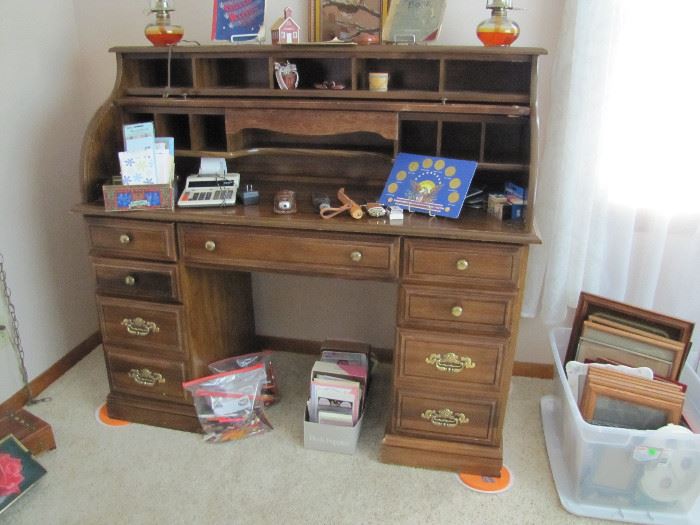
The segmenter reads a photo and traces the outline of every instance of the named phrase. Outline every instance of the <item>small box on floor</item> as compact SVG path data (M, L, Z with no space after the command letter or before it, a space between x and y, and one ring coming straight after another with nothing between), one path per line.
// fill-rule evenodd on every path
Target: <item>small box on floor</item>
M311 372L310 385L310 396L305 410L304 429L304 447L324 451L352 454L355 452L361 428L369 381L369 361L370 345L345 341L326 340L322 346L321 359L316 362Z
M29 451L32 455L38 455L44 451L56 449L56 445L51 426L46 422L24 409L19 410L2 416L0 416L0 439L12 433Z

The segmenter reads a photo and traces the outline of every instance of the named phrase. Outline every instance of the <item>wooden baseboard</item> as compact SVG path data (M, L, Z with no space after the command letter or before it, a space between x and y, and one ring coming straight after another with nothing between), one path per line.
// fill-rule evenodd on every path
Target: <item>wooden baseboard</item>
M538 363L516 362L515 361L513 369L513 375L515 376L544 379L552 379L554 375L553 365Z
M101 343L101 335L99 331L91 335L61 358L53 365L43 373L32 380L28 385L33 397L37 397L43 391ZM23 388L0 405L0 414L5 414L19 410L26 405L29 399L28 392Z
M255 338L259 349L267 348L275 350L314 355L318 355L321 342L317 341L294 339L270 336L261 336L259 335ZM519 362L515 362L513 370L513 376L548 379L553 379L553 366L546 364ZM390 363L392 360L392 350L383 348L373 348L372 350L380 362Z

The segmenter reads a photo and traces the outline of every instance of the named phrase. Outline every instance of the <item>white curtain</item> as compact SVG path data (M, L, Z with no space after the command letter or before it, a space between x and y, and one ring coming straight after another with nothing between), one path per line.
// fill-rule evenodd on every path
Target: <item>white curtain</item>
M576 304L582 290L696 322L700 331L700 127L700 37L692 10L658 1L604 0L566 0L559 44L553 54L552 103L543 138L535 218L544 244L531 250L523 314L529 316L541 315L546 323L559 323Z

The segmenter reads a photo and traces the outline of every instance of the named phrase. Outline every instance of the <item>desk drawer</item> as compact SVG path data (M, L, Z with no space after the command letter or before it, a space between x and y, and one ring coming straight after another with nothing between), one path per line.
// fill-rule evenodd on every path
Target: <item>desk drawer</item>
M523 251L523 247L471 242L447 242L416 239L406 239L404 247L403 274L406 280L429 282L446 282L452 285L505 287L513 289L517 287L520 267Z
M365 236L296 232L274 232L258 229L227 227L202 227L195 225L187 225L179 228L180 242L184 262L236 268L320 274L350 278L394 279L398 276L399 239L376 236Z
M459 329L508 337L509 333L515 296L505 292L489 292L463 291L445 288L434 288L408 285L401 287L400 316L403 325L409 324L422 325L429 329L438 328Z
M86 217L87 222L92 255L171 261L176 261L176 249L174 224L157 222Z
M397 431L433 439L444 439L485 444L494 444L494 427L496 426L497 404L496 400L484 399L457 400L438 396L427 396L423 394L400 390L397 394L398 403L396 409L398 413L397 424Z
M150 356L136 355L128 351L105 345L105 351L111 391L161 399L184 400L185 395L181 385L186 379L186 370L184 362L177 360L171 360Z
M147 351L159 351L183 353L182 307L174 305L155 304L130 300L104 297L98 297L98 309L104 343L140 349Z
M500 382L503 359L506 347L506 340L501 339L455 334L398 329L398 355L397 382L414 380L422 383L440 381L451 387L462 387L477 386L478 388L491 387L491 391L496 391Z
M177 272L177 265L155 263L95 258L93 262L97 293L103 295L114 295L159 301L178 301L179 295Z

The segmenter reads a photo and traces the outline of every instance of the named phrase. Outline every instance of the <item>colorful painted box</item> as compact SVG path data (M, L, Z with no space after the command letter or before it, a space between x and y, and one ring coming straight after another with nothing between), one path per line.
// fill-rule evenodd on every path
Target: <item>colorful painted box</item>
M106 211L131 211L147 209L154 209L173 210L175 202L175 190L171 185L163 184L155 184L153 185L107 185L103 186L103 193Z

